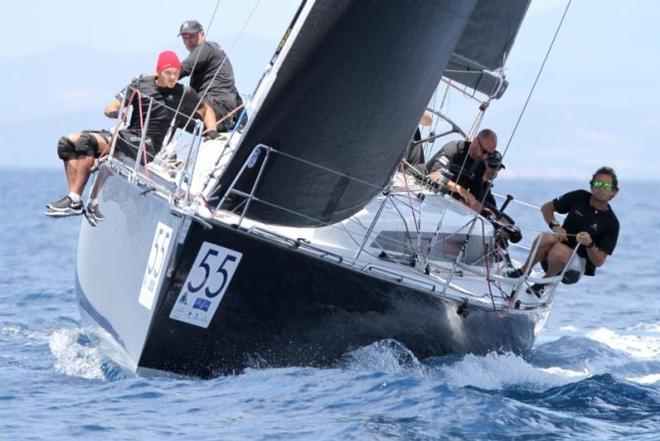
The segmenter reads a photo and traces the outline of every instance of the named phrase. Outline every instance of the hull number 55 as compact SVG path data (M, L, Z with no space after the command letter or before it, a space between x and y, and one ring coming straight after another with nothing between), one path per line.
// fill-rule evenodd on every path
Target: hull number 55
M229 285L242 257L242 253L204 241L199 251L184 283L170 314L170 318L204 328L208 327Z

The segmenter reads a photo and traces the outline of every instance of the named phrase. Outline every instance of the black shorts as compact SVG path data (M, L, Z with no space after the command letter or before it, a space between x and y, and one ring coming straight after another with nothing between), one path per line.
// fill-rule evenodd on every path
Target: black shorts
M141 137L127 130L120 130L118 134L115 146L115 152L119 152L133 159L136 158L140 143ZM154 146L150 138L145 138L145 145L147 156L147 162L151 162L157 153L157 150Z
M105 143L109 145L111 138L111 133L108 131L103 129L101 130L83 130L81 133L81 139L85 135L97 135L104 139ZM94 137L89 146L91 150L88 154L88 156L93 156L97 159L101 153L99 144Z

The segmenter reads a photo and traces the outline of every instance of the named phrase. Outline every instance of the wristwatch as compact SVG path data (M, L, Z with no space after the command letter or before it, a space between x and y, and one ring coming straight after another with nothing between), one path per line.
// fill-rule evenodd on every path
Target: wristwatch
M551 230L556 227L560 227L561 225L557 220L553 219L548 225Z

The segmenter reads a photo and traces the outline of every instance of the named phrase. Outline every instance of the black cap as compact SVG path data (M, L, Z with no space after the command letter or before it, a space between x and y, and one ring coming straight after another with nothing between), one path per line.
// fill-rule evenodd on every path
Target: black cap
M194 20L190 20L183 22L180 28L179 36L182 34L190 34L194 33L203 32L203 28L202 26L198 21Z
M492 152L487 156L485 161L487 165L491 167L495 167L499 166L499 169L504 169L505 167L503 163L502 165L502 154L498 151L496 150Z

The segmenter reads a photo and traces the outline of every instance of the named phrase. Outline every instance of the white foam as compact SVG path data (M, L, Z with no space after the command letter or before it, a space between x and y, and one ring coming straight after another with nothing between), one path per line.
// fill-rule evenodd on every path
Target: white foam
M20 335L23 333L23 329L19 326L14 324L9 324L11 325L4 325L2 328L2 333L14 335Z
M27 340L23 343L27 346L38 345L43 344L43 343L48 340L48 336L46 334L34 331L26 327L15 324L9 324L2 327L1 331L3 334L10 335L14 337L22 337Z
M644 360L654 359L660 357L660 335L652 335L655 329L644 329L650 331L650 335L622 335L606 328L600 328L585 335L588 338L606 345L612 348L623 352L637 359ZM637 325L634 329L638 330L641 325ZM656 332L660 332L659 328Z
M424 372L424 368L417 358L403 345L393 340L383 340L364 347L359 348L345 355L346 367L351 370L364 370L391 373L398 373L414 371Z
M548 368L541 369L551 374L562 376L568 378L576 379L577 378L585 378L594 374L590 370L586 368L582 371L578 371L556 367L552 367Z
M445 377L448 384L459 387L472 386L484 389L497 390L507 386L520 384L533 385L543 388L558 386L572 382L577 377L587 377L589 373L556 368L536 368L520 357L510 353L504 354L490 353L485 356L467 355L460 361L441 368L441 372Z
M639 377L628 377L627 379L630 381L635 382L641 384L651 384L655 383L660 382L660 374L652 374L648 375Z
M49 345L51 352L56 357L55 369L62 374L89 379L104 379L105 377L102 368L103 359L97 346L83 346L77 341L81 333L80 329L68 328L64 328L56 331L51 334L49 340Z
M650 332L660 333L660 323L651 323L653 324L645 323L641 323L639 324L634 326L630 329L637 331L641 331Z
M570 332L577 332L578 330L575 326L571 325L567 325L559 328L561 331Z

